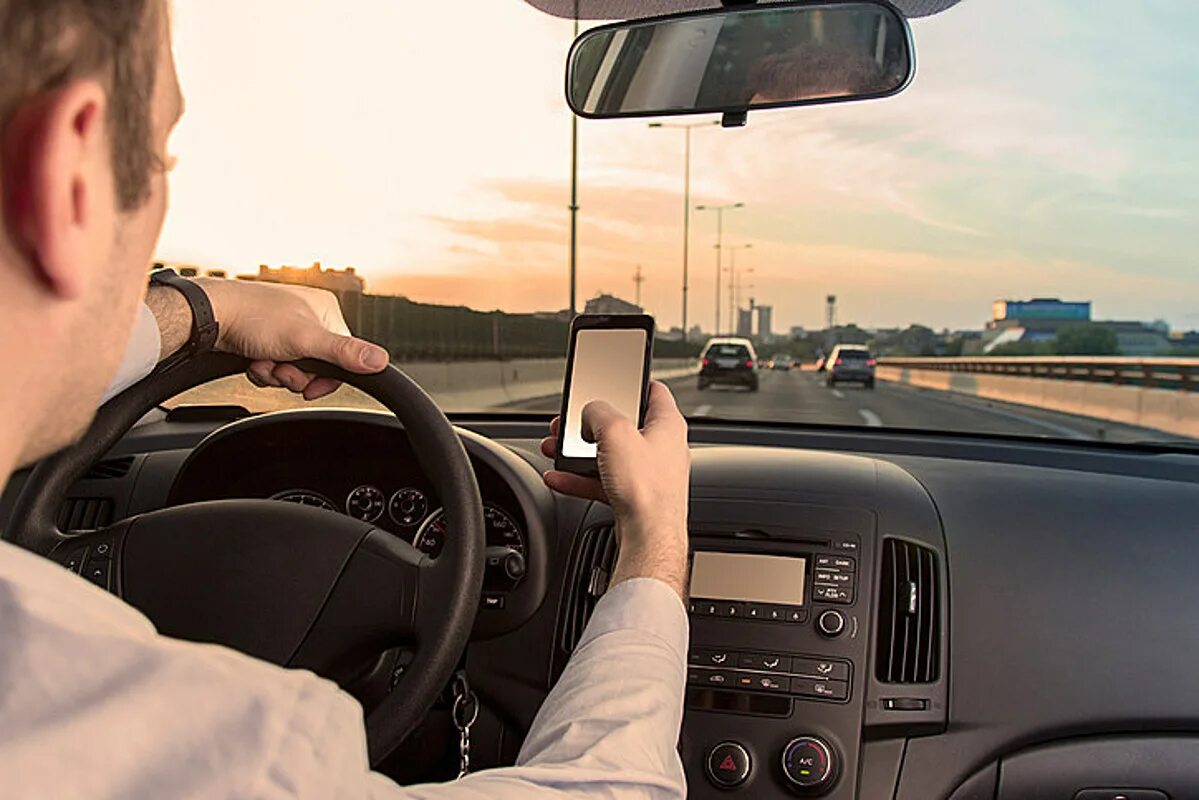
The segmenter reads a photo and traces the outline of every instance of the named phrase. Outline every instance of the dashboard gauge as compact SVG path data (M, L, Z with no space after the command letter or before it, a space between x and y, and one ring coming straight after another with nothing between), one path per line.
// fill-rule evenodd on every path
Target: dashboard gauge
M487 502L484 506L484 512L486 531L486 543L488 547L499 546L511 548L527 557L523 533L511 515L496 505ZM438 556L443 548L447 533L447 526L443 509L437 509L418 531L413 543L418 550L434 558Z
M392 496L389 503L389 515L396 524L405 527L416 525L425 517L428 511L428 501L426 495L418 489L408 487L398 490Z
M381 517L387 505L387 500L384 494L378 488L368 485L356 487L349 495L346 502L346 513L353 517L368 522L373 522Z
M278 493L270 497L270 499L318 508L325 510L337 512L338 510L332 502L321 494L305 490L291 490Z

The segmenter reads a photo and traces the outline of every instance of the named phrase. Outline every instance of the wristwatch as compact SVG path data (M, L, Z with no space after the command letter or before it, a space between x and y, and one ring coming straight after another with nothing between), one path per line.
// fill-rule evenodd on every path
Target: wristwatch
M212 305L207 295L199 285L178 275L173 269L165 268L153 271L150 275L150 285L167 286L180 292L188 303L192 314L192 325L190 338L180 349L159 364L158 371L170 369L179 363L195 356L213 350L218 338L219 328Z

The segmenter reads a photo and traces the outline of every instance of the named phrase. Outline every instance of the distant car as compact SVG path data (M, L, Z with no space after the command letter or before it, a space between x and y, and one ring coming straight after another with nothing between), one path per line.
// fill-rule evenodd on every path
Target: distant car
M833 387L840 382L859 382L869 389L873 389L875 384L876 360L865 346L858 345L837 345L825 362L827 386Z
M769 367L773 370L778 370L789 371L793 365L793 361L791 357L785 354L777 354L769 361Z
M758 360L752 342L743 338L714 338L709 341L700 357L701 365L697 387L701 391L713 384L725 384L746 386L752 393L759 389Z

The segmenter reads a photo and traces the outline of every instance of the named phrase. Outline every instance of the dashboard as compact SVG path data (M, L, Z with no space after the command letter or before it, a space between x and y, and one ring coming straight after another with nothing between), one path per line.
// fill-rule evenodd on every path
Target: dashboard
M692 425L690 652L680 749L692 798L923 800L1176 800L1199 797L1199 700L1192 661L1199 650L1199 584L1193 577L1199 554L1199 458L1135 448L910 433L705 423ZM103 522L169 505L230 497L274 498L367 519L433 556L450 531L438 516L439 503L402 428L387 414L307 409L235 420L180 412L138 427L75 489L61 519ZM548 492L539 474L550 465L536 449L546 418L457 418L487 509L488 563L483 604L463 662L481 701L471 760L482 767L512 763L538 709L566 664L609 579L617 550L608 508ZM454 738L445 709L435 708L425 728L383 768L400 781L441 780L453 771ZM19 475L0 498L0 525L21 485Z

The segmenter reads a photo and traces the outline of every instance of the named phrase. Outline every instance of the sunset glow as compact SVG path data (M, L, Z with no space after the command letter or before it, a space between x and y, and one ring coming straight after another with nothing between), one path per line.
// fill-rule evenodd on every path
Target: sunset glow
M753 114L744 130L703 129L694 133L693 194L696 203L745 202L725 219L726 244L754 243L737 263L752 270L746 295L775 306L775 327L820 326L825 294L838 294L842 319L860 324L979 328L998 297L1057 296L1094 300L1097 318L1167 319L1174 328L1199 328L1193 230L1199 222L1199 164L1195 144L1199 89L1190 43L1167 32L1199 27L1199 6L1147 3L1117 27L1102 21L1116 5L1085 0L1053 4L969 0L943 15L913 22L919 70L912 88L892 100ZM160 251L162 259L243 273L265 264L355 266L372 292L404 294L416 300L519 311L558 310L567 304L569 117L561 92L572 23L543 15L519 0L475 0L419 5L390 0L298 4L287 0L187 0L176 4L176 42L188 113L174 141L173 203ZM644 303L664 327L679 324L682 239L682 133L648 128L645 121L584 121L580 128L580 302L601 290L632 298L637 264L645 270ZM690 321L712 329L715 219L697 213L692 226Z

